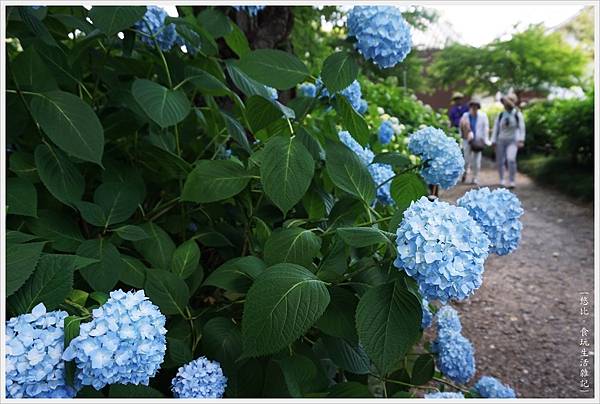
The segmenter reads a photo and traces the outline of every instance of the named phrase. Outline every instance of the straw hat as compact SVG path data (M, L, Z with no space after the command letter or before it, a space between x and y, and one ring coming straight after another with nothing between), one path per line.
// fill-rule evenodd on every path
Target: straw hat
M478 108L481 108L481 99L480 99L477 97L472 97L468 104L470 106L474 104L477 105Z
M518 100L515 94L511 93L501 97L500 101L504 104L510 107L514 107L517 105L518 101Z
M451 100L460 99L461 99L465 96L462 93L458 92L454 92L452 95Z

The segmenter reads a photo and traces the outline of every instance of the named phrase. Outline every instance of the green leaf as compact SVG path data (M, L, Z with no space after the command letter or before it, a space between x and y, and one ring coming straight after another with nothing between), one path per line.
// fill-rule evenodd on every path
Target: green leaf
M38 237L33 235L14 230L7 230L6 235L6 245L13 244L19 244L28 242L38 238Z
M27 180L16 177L11 177L6 180L6 213L10 214L34 217L37 217L37 192L35 186Z
M200 250L195 240L188 240L179 246L175 251L173 255L170 267L171 271L183 279L188 278L195 271L199 264L200 258Z
M269 268L257 278L247 295L242 322L243 348L245 355L250 357L270 354L277 352L301 336L322 314L329 303L330 298L325 284L309 271L302 267L294 264L279 264Z
M132 26L143 17L146 11L146 7L126 6L93 6L89 13L89 16L95 26L108 36L111 36L119 32Z
M44 303L48 311L51 311L58 307L71 292L73 284L73 280L74 262L70 256L66 256L49 254L41 255L37 267L34 273L20 289L9 299L8 304L14 315L28 313L39 303Z
M23 52L19 53L11 64L12 70L14 74L16 82L18 83L21 90L32 91L48 91L57 89L58 85L52 73L33 46L28 46ZM10 157L12 161L13 156Z
M376 154L372 162L373 163L378 163L391 165L399 168L403 168L408 167L411 163L409 157L405 155L398 152L388 152L384 153Z
M335 105L336 111L342 119L342 125L344 129L348 130L357 142L364 146L366 146L369 142L369 127L364 117L356 111L345 97L340 96L335 98Z
M102 166L102 158L104 146L104 131L98 118L90 106L79 98L72 94L60 91L52 91L35 96L31 102L31 113L46 135L59 147L64 151L83 160L92 162Z
M416 341L420 335L421 311L419 299L404 287L400 280L370 288L359 301L356 313L356 322L359 338L363 346L382 374L386 374L393 370L409 349Z
M230 94L231 90L221 81L209 73L193 66L187 66L185 70L186 74L186 79L190 81L203 95L207 95L224 96Z
M166 315L175 314L186 316L186 307L190 296L188 287L184 280L173 273L164 270L156 269L148 270L146 280L145 289L151 301L155 304L159 306L161 312Z
M231 259L223 264L211 273L204 282L205 285L215 286L230 291L238 293L246 293L254 281L266 268L266 264L259 258L252 256L245 256Z
M308 358L305 356L296 354L292 356L286 356L280 359L276 359L275 361L279 366L283 374L287 389L292 398L302 398L308 391L308 387L317 374L317 370L315 364Z
M330 388L327 398L373 398L372 394L370 391L368 386L357 382L350 381L336 384Z
M252 130L255 133L281 118L283 114L281 109L273 102L271 100L259 95L252 95L246 101L246 114Z
M355 320L355 315L358 299L352 292L340 287L332 287L330 290L331 301L321 318L316 322L315 326L325 333L332 336L345 339L355 344L359 343L356 331Z
M212 37L216 39L224 36L228 34L232 30L231 25L229 20L223 13L216 9L207 8L198 14L197 18L199 23Z
M103 227L106 222L106 217L104 212L102 208L96 204L84 201L75 202L75 205L79 211L83 219L88 223L98 227Z
M122 267L121 273L119 279L122 282L126 284L140 289L144 287L146 279L146 273L148 269L146 267L139 259L133 257L122 255L121 258L124 264Z
M148 398L162 398L165 396L160 391L152 387L143 385L123 384L111 384L109 390L109 398L135 398L139 399Z
M228 34L223 37L226 43L239 57L243 57L245 55L250 52L250 47L247 39L243 31L235 24L230 24L232 30Z
M45 242L36 242L27 244L7 244L6 249L6 297L10 296L20 288L33 273L40 258Z
M371 176L368 170L362 163L355 153L341 143L328 141L325 147L327 159L326 162L326 169L329 176L336 186L346 192L362 200L368 204L372 202L375 197L375 185Z
M264 251L264 258L268 266L284 262L298 264L308 269L312 266L313 259L319 252L321 245L321 239L310 230L297 227L285 229L281 229L274 231L265 244Z
M231 138L250 154L251 152L251 148L243 126L234 118L223 111L221 114L225 122L228 134L232 137Z
M101 260L99 262L85 267L79 271L82 276L94 290L108 292L116 285L118 281L125 264L122 260L120 254L115 246L105 239L91 239L83 242L77 250L77 255Z
M161 85L146 79L136 79L132 86L132 93L135 99L150 119L151 119L163 128L173 126L182 121L188 114L191 108L190 103L185 93L181 90L171 90Z
M42 239L50 241L53 249L63 252L74 252L84 240L78 227L73 217L56 211L44 210L40 210L38 213L39 218L28 221L28 226L31 232Z
M411 376L411 384L420 385L424 385L432 379L434 375L435 367L433 355L429 354L424 354L419 356L416 360L413 365Z
M350 53L344 52L337 52L331 54L325 59L321 73L321 77L325 85L331 94L342 90L349 86L356 78L358 74L358 66Z
M194 359L189 343L183 340L177 338L167 337L167 353L169 361L169 367L178 367L188 363Z
M80 328L81 318L77 316L69 316L64 319L64 348L66 349L71 341L78 336L80 332ZM65 378L69 386L74 386L74 381L76 370L76 365L74 361L65 361ZM84 305L85 301L81 304ZM87 292L86 294L86 300L87 298Z
M226 374L231 374L235 371L237 359L241 356L242 340L241 331L230 319L222 317L215 317L206 322L202 329L202 351L209 359L218 361Z
M123 222L132 216L140 202L138 192L131 184L120 182L108 182L100 185L96 190L94 194L94 202L101 207L104 212L105 218L104 227L117 223Z
M259 95L264 98L269 99L270 95L269 91L266 89L265 85L258 82L252 79L241 70L232 62L226 62L226 68L231 80L238 89L248 97L255 95Z
M140 227L133 225L125 225L113 230L123 239L131 241L137 241L147 239L151 237Z
M308 130L303 127L296 127L296 137L304 146L311 155L315 161L320 161L324 159L325 153L321 145L315 136L308 132Z
M8 162L10 171L14 172L18 177L23 178L30 181L34 183L39 182L39 178L35 164L33 153L29 153L17 151L11 154Z
M389 243L390 241L386 235L379 229L372 227L345 227L343 228L338 228L337 233L345 243L353 247L357 247L359 248L377 244Z
M85 182L83 177L77 168L64 153L57 149L45 144L39 144L35 150L35 161L41 181L55 198L68 205L80 200L83 195L85 187Z
M146 239L135 241L134 245L136 249L152 266L163 269L168 269L171 262L172 256L176 248L174 243L170 237L162 228L152 222L140 225L140 228L147 233L150 237Z
M260 168L261 180L265 193L285 215L289 210L301 200L311 183L314 173L314 162L310 154L297 138L286 138L279 135L270 139L264 150L264 157Z
M239 67L252 78L262 83L280 90L286 90L291 88L302 81L309 75L309 71L302 61L292 54L283 51L272 49L257 49L246 54L240 60Z
M390 188L390 194L396 203L398 211L403 211L410 206L410 203L419 199L420 197L428 195L428 188L419 175L414 173L405 173L399 175L392 180Z
M242 165L230 160L200 160L194 169L188 176L183 187L182 196L182 201L190 201L198 203L205 203L214 202L229 198L234 196L241 192L247 185L251 177Z
M363 348L357 344L350 344L346 339L326 336L322 336L322 341L330 358L337 366L346 371L356 374L367 374L370 370L370 360Z

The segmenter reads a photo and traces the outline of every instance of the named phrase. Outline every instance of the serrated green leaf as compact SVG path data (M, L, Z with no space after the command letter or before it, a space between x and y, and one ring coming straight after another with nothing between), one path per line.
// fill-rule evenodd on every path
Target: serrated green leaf
M64 319L64 350L68 347L70 342L80 334L80 328L81 318L77 316L69 316ZM76 365L74 361L65 361L65 378L68 385L74 387L74 381L76 370ZM86 296L87 299L87 293Z
M430 381L433 378L435 370L434 357L430 354L423 354L418 357L414 362L411 374L411 384L419 385L423 385Z
M420 303L416 296L405 288L399 280L371 288L363 295L359 302L356 313L356 323L359 339L368 354L383 375L393 370L409 349L416 341L420 335L421 313Z
M7 244L6 249L6 296L9 297L21 287L31 275L34 271L40 258L45 242L37 242L25 244Z
M263 161L260 168L261 180L265 194L280 208L284 215L301 200L311 183L314 173L314 162L310 154L297 138L286 138L279 135L270 139L265 148Z
M180 339L167 336L167 354L169 361L168 360L169 367L179 367L186 364L194 360L190 345L185 341Z
M73 94L60 91L51 91L35 96L31 102L31 113L46 135L59 147L64 151L83 160L92 162L102 166L102 160L104 145L104 130L97 116L89 105Z
M225 122L228 134L232 137L231 138L250 154L251 150L250 145L243 126L234 118L222 111L222 116Z
M405 173L397 176L392 180L390 188L390 194L396 203L398 211L402 212L409 207L411 202L419 199L420 197L428 195L428 191L427 186L418 174L412 173Z
M97 259L100 261L79 270L82 276L94 290L99 291L109 292L117 283L124 267L124 263L121 258L120 253L114 245L105 239L91 239L83 242L77 250L77 255L79 256Z
M325 333L332 336L345 339L354 344L358 344L358 337L356 332L355 319L355 315L358 299L352 292L341 287L333 287L329 289L331 301L326 310L316 323L315 326Z
M160 227L153 223L146 223L138 226L149 235L149 238L136 241L133 243L136 249L152 266L163 269L168 269L174 252L176 247L170 236Z
M146 273L148 269L146 267L139 259L130 256L122 255L121 258L123 260L124 264L121 271L119 279L122 282L126 284L140 289L144 287L146 279Z
M322 341L330 358L337 366L346 371L356 374L366 374L370 372L371 364L369 358L363 348L357 344L353 344L342 338L330 337L326 335L322 337Z
M321 239L310 230L296 227L285 229L280 229L273 232L265 244L264 251L264 258L268 266L285 262L297 264L307 268L312 267L313 258L318 255L321 245Z
M115 229L114 228L114 232L118 234L122 239L132 241L137 241L147 239L151 237L140 227L133 225L125 225Z
M108 182L100 185L96 190L94 194L94 202L101 207L104 213L105 219L104 227L117 223L123 222L132 216L140 202L138 191L131 184L120 182Z
M283 374L287 389L291 396L295 398L300 398L304 396L304 394L309 392L308 387L317 374L317 371L314 363L308 358L302 355L295 354L294 356L287 356L280 359L276 359L275 361L279 366Z
M181 90L171 90L157 83L144 79L136 79L132 86L132 93L135 99L150 119L151 119L163 128L173 126L182 121L189 113L191 108L190 103L185 93Z
M188 240L179 246L174 252L172 258L170 269L171 271L183 279L185 279L192 275L198 266L200 259L200 250L197 244L194 240Z
M265 128L272 123L280 119L283 115L282 110L271 100L259 95L252 95L246 101L246 114L252 130L255 133Z
M23 52L19 53L15 60L11 63L12 71L19 86L22 90L31 91L48 91L57 89L58 85L50 70L47 67L42 59L33 46L28 46ZM10 157L12 161L13 156Z
M39 210L37 219L30 219L28 222L28 227L31 232L42 239L50 241L52 248L58 251L65 252L74 252L84 240L78 227L73 217L56 211L44 210Z
M402 168L408 167L411 163L409 157L405 155L398 152L388 152L384 153L380 153L376 155L373 159L372 163L378 163L391 165L395 167Z
M309 71L302 61L292 54L283 51L272 49L257 49L246 54L240 59L239 68L252 78L262 83L280 90L286 90L291 88L302 81L309 75Z
M254 281L266 268L266 264L259 258L252 256L234 258L226 262L212 272L203 283L206 285L215 286L230 291L240 293L246 293Z
M363 116L357 112L346 98L347 97L340 96L335 98L335 105L336 111L341 118L343 128L349 131L355 140L363 146L366 146L369 142L369 127Z
M372 227L345 227L337 229L337 233L345 243L353 247L361 248L376 244L382 244L389 243L390 241L386 234L379 229Z
M365 203L370 204L375 197L375 185L369 172L356 155L356 154L341 143L329 141L325 144L326 157L326 169L329 176L335 185L344 191L364 201Z
M259 95L269 100L270 94L265 85L256 81L252 79L246 74L238 67L232 62L226 62L226 68L229 75L232 81L237 88L248 97L255 95Z
M242 338L240 329L229 318L219 317L215 317L206 322L202 329L202 352L206 354L209 359L218 361L226 374L231 374L235 371L236 363L242 352Z
M231 24L232 31L223 37L226 43L238 56L238 57L242 57L251 51L248 41L243 31L235 24Z
M35 186L27 180L16 177L11 177L6 180L6 213L11 214L24 216L37 217L37 192Z
M7 230L6 235L6 245L13 244L18 244L25 243L29 241L37 239L38 237L34 235L29 234L14 230Z
M216 39L225 36L230 33L232 29L231 27L230 20L220 11L216 9L208 8L198 14L197 18L199 23L212 37Z
M152 269L147 272L145 290L150 299L154 304L158 305L162 313L167 315L176 314L186 316L186 308L189 297L189 290L187 285L184 280L171 272L159 269Z
M94 26L98 28L108 36L111 36L133 25L143 17L146 11L146 7L130 6L93 6L89 13L89 16L92 21Z
M321 73L321 77L325 85L331 94L342 90L349 86L356 78L358 74L358 66L349 52L337 52L331 54L325 59Z
M244 355L250 357L270 354L280 350L301 336L322 314L329 303L330 298L325 284L309 271L298 265L285 263L272 266L257 278L247 295L242 322L243 347Z
M35 150L35 162L41 181L55 198L68 205L80 200L83 195L85 187L85 182L77 167L72 163L66 155L56 148L43 144L39 144Z
M182 200L200 203L214 202L232 197L241 192L247 185L251 177L246 171L244 167L239 164L229 160L201 160L197 164L193 171L189 174L185 182L182 194Z

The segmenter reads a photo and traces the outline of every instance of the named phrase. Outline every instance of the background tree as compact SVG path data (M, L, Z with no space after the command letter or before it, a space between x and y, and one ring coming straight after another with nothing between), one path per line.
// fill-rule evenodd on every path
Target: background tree
M479 91L490 94L511 89L520 97L524 91L546 91L552 86L570 87L579 83L587 61L585 52L566 43L560 33L548 33L542 25L532 25L526 30L505 41L497 40L481 48L458 44L447 47L440 52L430 70L435 85L446 86L461 82L466 86L466 92Z

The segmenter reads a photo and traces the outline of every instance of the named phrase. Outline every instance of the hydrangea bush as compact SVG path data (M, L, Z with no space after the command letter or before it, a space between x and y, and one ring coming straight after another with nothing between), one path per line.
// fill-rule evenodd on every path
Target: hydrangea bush
M463 171L457 144L441 130L385 115L377 101L363 95L360 83L371 86L359 69L366 58L382 69L402 62L411 47L410 28L394 7L361 7L350 10L347 29L357 50L332 52L318 71L311 71L292 53L256 46L245 35L260 20L262 6L180 7L176 17L155 6L13 7L7 8L7 204L5 365L6 397L66 398L77 397L165 397L198 398L279 397L506 396L509 388L486 379L471 387L475 356L457 314L448 304L468 298L481 286L487 253L515 249L519 208L513 196L498 192L494 198L463 197L459 206L428 199L428 184L452 187ZM393 142L407 147L391 148Z

